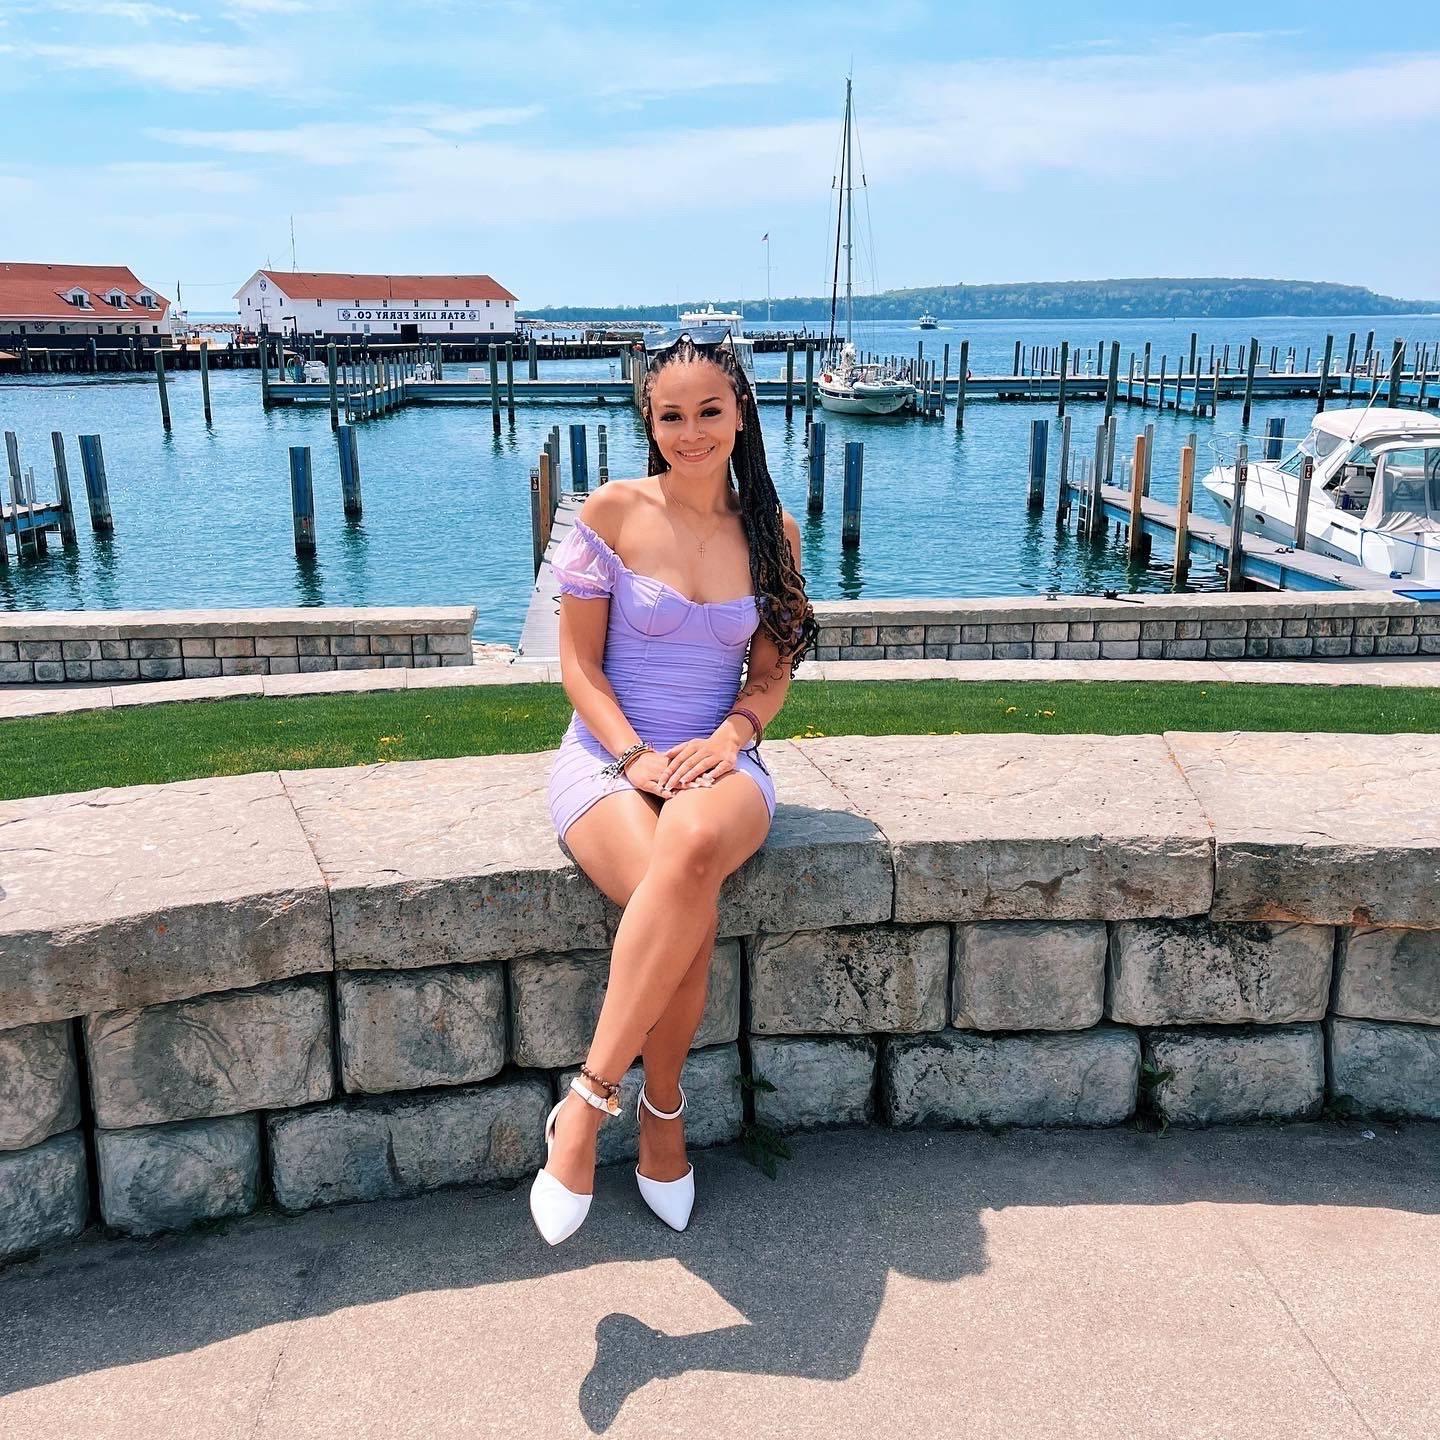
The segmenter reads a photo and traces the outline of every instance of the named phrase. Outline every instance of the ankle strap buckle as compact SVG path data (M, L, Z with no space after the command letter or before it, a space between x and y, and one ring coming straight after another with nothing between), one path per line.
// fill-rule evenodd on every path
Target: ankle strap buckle
M617 1092L602 1097L583 1085L579 1076L574 1076L570 1082L569 1089L573 1091L589 1104L611 1115L618 1115L621 1111Z

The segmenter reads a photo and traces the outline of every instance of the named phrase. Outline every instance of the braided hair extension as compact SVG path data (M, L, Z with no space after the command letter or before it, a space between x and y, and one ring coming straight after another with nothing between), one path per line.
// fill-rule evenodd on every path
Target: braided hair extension
M782 521L782 509L766 460L757 405L752 388L731 345L698 349L685 334L672 345L651 358L643 383L642 411L648 440L648 475L664 475L670 470L656 442L652 423L650 393L656 374L667 365L707 361L716 365L726 376L736 396L742 428L737 433L730 466L738 489L742 526L749 544L751 573L762 627L776 642L782 664L788 661L792 677L806 650L816 645L818 627L802 574L794 565Z

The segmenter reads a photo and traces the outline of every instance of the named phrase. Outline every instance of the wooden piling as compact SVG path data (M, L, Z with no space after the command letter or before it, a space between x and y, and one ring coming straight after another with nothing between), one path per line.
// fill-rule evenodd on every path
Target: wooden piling
M1143 433L1135 437L1131 470L1131 485L1129 519L1128 554L1132 562L1141 559L1144 551L1142 514L1146 460L1146 439Z
M814 382L815 347L807 340L805 344L805 377L804 412L806 431L810 430L814 422L815 387Z
M1066 413L1066 388L1069 364L1069 340L1062 340L1060 348L1060 358L1058 388L1057 416L1064 418ZM1065 434L1068 435L1068 426Z
M1104 471L1108 436L1110 427L1108 421L1097 425L1093 468L1091 474L1090 496L1086 517L1087 521L1086 534L1092 538L1100 538L1105 532L1105 523L1103 513L1102 482Z
M548 450L542 449L539 459L541 510L540 522L541 548L542 553L550 538L556 506L558 502L558 487L551 456Z
M1142 494L1148 496L1150 492L1151 473L1153 460L1155 429L1154 423L1149 423L1144 429L1145 449L1145 461Z
M506 396L507 422L513 429L515 422L514 358L513 344L506 341L504 348L504 353L506 373Z
M818 515L823 512L824 502L826 435L826 421L814 421L811 426L810 437L807 508L807 515Z
M1057 525L1063 525L1067 520L1070 506L1069 483L1071 431L1071 417L1066 415L1061 418L1061 449L1057 491L1056 519Z
M528 348L528 358L527 375L530 380L538 380L538 349L536 340L533 334L529 337Z
M1151 342L1147 341L1144 347L1141 406L1145 409L1148 405L1148 390L1150 378L1151 362Z
M861 508L863 484L863 443L858 441L846 442L844 462L844 479L842 521L842 548L856 548L860 545L861 523Z
M1120 346L1118 341L1112 342L1108 368L1104 415L1107 420L1113 415L1117 399Z
M338 430L340 424L337 349L335 344L329 343L326 349L330 418L332 430Z
M1319 412L1325 410L1328 389L1330 372L1333 355L1334 341L1334 334L1327 333L1325 343L1319 381L1318 403L1317 408Z
M1241 589L1241 574L1243 562L1243 540L1244 488L1247 476L1248 452L1247 446L1243 443L1238 446L1234 474L1234 484L1226 580L1226 591L1237 591Z
M112 532L114 525L108 493L108 485L100 435L80 435L79 442L88 507L93 531Z
M316 548L314 502L310 448L306 446L289 446L289 456L294 542L297 553L314 553Z
M1184 584L1188 576L1188 528L1193 492L1195 450L1193 445L1188 444L1181 450L1179 488L1176 515L1175 548L1172 572L1172 584L1176 589Z
M1165 405L1165 396L1167 372L1168 355L1162 355L1160 366L1158 385L1158 409L1163 412Z
M1245 385L1241 421L1242 427L1248 427L1251 419L1253 387L1259 352L1259 343L1255 337L1251 337L1247 352Z
M957 374L957 394L955 427L957 431L963 431L966 393L969 369L969 340L965 339L961 343Z
M27 504L25 485L21 470L17 437L14 431L6 431L4 436L9 476L9 486L12 508L11 522L14 528L18 559L37 551L36 531L24 532L20 529L18 511Z
M169 409L164 357L163 351L158 348L154 352L154 362L163 428L167 433L171 431L171 417Z
M1305 550L1307 543L1307 528L1306 524L1314 465L1313 455L1305 454L1302 460L1301 472L1297 500L1295 534L1292 543L1294 550Z
M542 515L543 504L540 466L538 464L530 468L530 513L532 532L532 575L537 575L543 558L544 549Z
M603 423L598 426L597 443L597 461L598 483L602 486L609 481L608 441L607 426Z
M205 424L210 427L213 423L210 388L209 367L209 341L201 339L199 349L199 364L202 394L202 405Z
M793 341L788 341L786 348L785 377L785 417L787 424L793 420L794 408L794 367L795 349Z
M62 544L68 546L75 544L77 539L74 518L74 511L68 476L68 467L63 436L61 432L52 432L52 439L57 495L61 509L60 528Z
M1271 463L1279 461L1282 452L1285 422L1283 417L1272 417L1267 419L1263 455L1265 461Z
M1401 377L1405 350L1405 339L1397 337L1393 343L1393 349L1389 379L1388 406L1397 408L1400 398Z
M494 343L487 346L489 374L489 386L493 433L498 437L501 433L502 428L499 383L498 356Z
M589 475L586 426L582 424L570 424L569 431L572 480L571 485L572 491L577 494L589 493Z
M943 345L942 369L936 414L939 419L944 420L947 401L946 393L948 386L950 358L950 346L948 342Z
M1048 418L1032 419L1030 432L1028 510L1043 509L1048 455Z
M362 510L361 482L356 432L352 425L347 424L339 426L336 433L342 494L343 511L347 518L360 518Z

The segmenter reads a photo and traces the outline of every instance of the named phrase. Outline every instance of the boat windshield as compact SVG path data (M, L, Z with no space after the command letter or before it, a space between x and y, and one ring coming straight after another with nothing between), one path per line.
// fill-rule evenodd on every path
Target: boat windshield
M1384 515L1405 514L1423 516L1427 513L1440 519L1440 446L1407 448L1388 451L1384 454L1383 477L1383 511Z
M1313 427L1293 452L1278 468L1282 473L1299 477L1303 471L1304 458L1308 455L1321 462L1335 452L1345 442L1342 438Z
M1337 507L1343 510L1366 510L1374 485L1377 464L1375 455L1364 445L1355 445L1326 484L1325 489L1332 492Z

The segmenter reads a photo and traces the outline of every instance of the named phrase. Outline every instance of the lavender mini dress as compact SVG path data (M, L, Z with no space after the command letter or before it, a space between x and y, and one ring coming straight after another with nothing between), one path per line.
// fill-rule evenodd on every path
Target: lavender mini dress
M560 591L587 598L611 597L602 667L622 710L640 737L658 751L711 734L734 704L748 643L760 624L755 595L719 602L693 602L665 583L631 570L595 531L577 518L551 558L550 567ZM625 774L608 778L599 772L614 759L574 711L549 774L548 805L557 834L563 839L567 828L602 797L635 787ZM750 777L760 789L772 819L775 806L775 784L760 755L757 741L736 754L736 770Z

